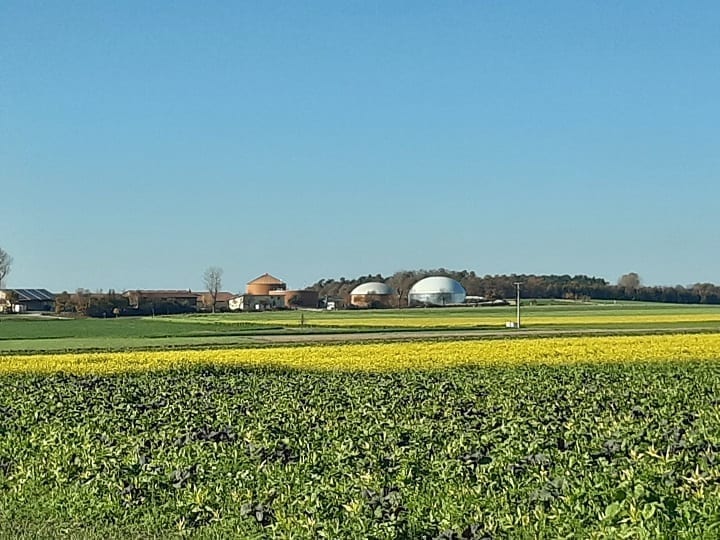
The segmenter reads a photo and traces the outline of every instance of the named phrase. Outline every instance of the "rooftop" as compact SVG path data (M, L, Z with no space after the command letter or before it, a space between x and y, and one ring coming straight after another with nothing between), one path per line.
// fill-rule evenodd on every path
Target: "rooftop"
M198 297L200 293L196 293L189 290L128 290L123 293L123 297L132 294L137 294L148 297L149 296L172 297L194 298Z
M281 280L273 276L268 273L266 273L251 281L247 285L254 284L272 284L283 285L286 283Z
M3 292L14 292L17 296L19 301L52 301L56 298L54 294L45 289L3 289Z

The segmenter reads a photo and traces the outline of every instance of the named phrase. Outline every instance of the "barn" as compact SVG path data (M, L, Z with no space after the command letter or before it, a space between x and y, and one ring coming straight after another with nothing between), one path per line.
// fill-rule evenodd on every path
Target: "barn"
M2 289L0 293L0 309L7 311L13 310L22 312L29 311L41 312L54 310L55 298L54 294L45 289ZM19 306L14 309L13 306Z

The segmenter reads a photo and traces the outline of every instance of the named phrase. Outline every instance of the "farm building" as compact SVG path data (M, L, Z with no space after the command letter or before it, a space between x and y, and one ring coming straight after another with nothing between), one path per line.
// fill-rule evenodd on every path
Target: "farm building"
M285 308L285 303L284 294L267 294L263 295L249 294L244 294L235 296L229 300L228 304L231 311L261 311Z
M247 283L246 294L236 296L228 300L229 309L235 311L261 311L271 309L279 309L293 307L300 307L317 308L319 299L317 291L307 290L288 290L286 283L267 273Z
M0 291L0 311L13 311L17 312L32 311L54 311L55 295L45 289L4 289Z
M384 308L393 307L397 302L397 296L395 292L391 287L384 283L378 282L368 282L357 286L350 292L350 304L356 307L365 308Z
M246 292L249 295L269 295L271 291L285 291L287 287L286 283L275 277L267 273L247 283Z
M229 301L237 295L229 292L219 291L216 298L216 310L221 311L227 311L229 308ZM198 307L207 310L212 309L212 296L210 292L198 292Z
M130 307L137 308L143 305L156 304L173 304L193 309L197 307L199 295L198 293L194 293L189 290L131 290L123 293L122 296L127 297Z
M418 281L410 290L408 294L408 305L444 306L464 303L466 296L466 292L460 283L448 277L442 276L431 276Z
M317 308L319 303L319 296L317 291L304 289L302 290L289 290L285 291L284 298L286 307L294 307Z

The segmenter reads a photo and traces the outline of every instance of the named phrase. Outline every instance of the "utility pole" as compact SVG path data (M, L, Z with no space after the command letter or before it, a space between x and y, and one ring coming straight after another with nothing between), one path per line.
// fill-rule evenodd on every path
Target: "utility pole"
M516 289L516 327L519 328L521 327L520 304L520 287L523 282L514 282Z

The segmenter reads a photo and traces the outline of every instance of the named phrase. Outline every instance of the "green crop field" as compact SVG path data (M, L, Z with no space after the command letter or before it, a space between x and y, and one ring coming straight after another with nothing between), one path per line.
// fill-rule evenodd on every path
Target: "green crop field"
M190 316L173 318L174 322L198 322L228 324L268 324L296 328L302 325L307 329L401 329L455 329L496 328L504 326L505 321L515 321L516 309L513 305L496 307L420 308L397 310L304 311L288 311ZM593 303L559 303L547 305L522 304L521 314L524 326L531 328L620 326L635 327L646 325L714 325L720 327L720 306L682 305L628 302L615 304Z
M250 322L240 321L234 325L211 324L189 321L181 325L174 323L171 317L100 319L64 319L37 317L0 316L0 352L29 351L98 350L120 350L138 348L161 348L189 346L202 346L208 344L235 344L243 342L243 337L251 333L261 333L275 330L272 325L265 324L257 325Z
M382 332L436 332L439 338L442 331L465 331L493 333L505 337L514 336L514 331L505 329L505 322L515 320L515 308L511 306L494 307L427 309L334 311L287 311L212 315L206 314L144 318L94 319L61 319L34 317L0 316L0 352L153 349L200 347L216 347L272 343L272 336L285 336L299 342L323 334L347 334L350 340L352 334ZM720 327L720 306L698 306L632 303L605 304L601 303L558 303L547 305L533 305L527 302L522 307L523 328L529 332L609 330L620 333L633 330L662 331L717 331Z
M514 307L336 312L284 312L93 320L6 316L0 319L0 353L7 369L0 382L0 538L414 538L424 539L551 538L712 538L720 536L720 355L715 352L720 309L704 305L523 305L528 341L444 342L432 338L456 331L497 338L521 335L503 324L514 316ZM301 347L303 340L332 335L346 341L359 336L424 336L425 342ZM600 329L621 333L639 329L652 333L675 332L675 336L531 339L567 330L580 333ZM296 347L245 350L274 338L299 339ZM116 353L78 354L80 350L125 351ZM367 367L351 372L353 362Z
M0 536L8 538L160 538L188 536L195 538L655 538L714 538L720 536L720 366L717 362L655 364L577 365L360 373L205 368L115 376L19 375L0 378Z

